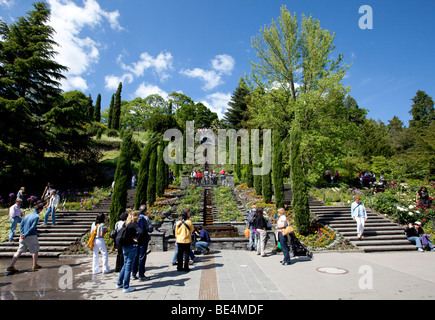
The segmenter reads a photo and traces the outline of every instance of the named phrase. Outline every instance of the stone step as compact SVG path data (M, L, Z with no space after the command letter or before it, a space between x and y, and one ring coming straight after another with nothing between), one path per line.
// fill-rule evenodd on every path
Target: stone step
M38 258L55 258L59 257L62 253L64 251L55 252L57 251L53 252L39 252L38 254ZM0 250L0 258L12 258L16 251L12 252L1 252ZM27 253L23 253L20 257L32 257L32 254L29 252L25 252Z
M63 241L56 239L55 240L51 239L40 239L38 238L39 245L42 246L59 246L64 247L62 246L67 246L71 245L71 241ZM16 244L15 251L17 247L18 249L18 242L9 243L7 242L3 242L5 243L0 243L0 247L11 247L15 245L13 244Z
M61 252L65 250L68 246L44 246L40 245L40 251L46 251ZM0 252L16 252L18 246L0 246Z
M369 230L364 230L364 236L371 236L384 235L382 236L389 235L404 235L404 230L397 229L385 230L381 230L383 229L379 230L374 230L367 231ZM357 236L356 228L353 230L342 232L339 233L345 237L350 237Z
M416 246L411 243L411 242L405 239L403 240L398 240L400 239L395 240L391 239L387 240L371 240L364 238L364 239L356 241L352 241L350 242L358 247L375 246L383 246L410 245L414 247Z
M386 245L382 246L371 246L361 247L361 249L365 252L377 252L396 251L407 251L416 250L416 247L413 245L395 245L397 246L391 245Z
M392 227L397 228L397 226L390 222L385 221L374 222L376 221L371 222L367 221L365 224L365 230L369 228L376 227L381 227L379 228L388 227ZM333 223L327 225L334 229L347 228L356 227L356 222L352 221L350 221L346 223L345 222Z
M405 235L401 234L380 235L368 235L364 234L364 238L363 241L382 240L407 240ZM355 232L355 236L348 236L347 239L352 242L353 241L359 241L358 237L357 236Z

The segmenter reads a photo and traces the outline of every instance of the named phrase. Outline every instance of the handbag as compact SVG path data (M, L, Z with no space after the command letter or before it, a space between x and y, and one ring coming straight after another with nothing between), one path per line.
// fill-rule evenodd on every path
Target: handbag
M289 235L290 234L294 231L293 227L290 225L288 221L287 222L287 228L286 226L283 230L282 228L282 235L285 236Z
M92 250L94 247L94 242L95 240L98 227L98 226L97 224L89 239L87 242L87 246Z
M250 229L248 228L246 228L244 232L245 237L248 238L249 238Z

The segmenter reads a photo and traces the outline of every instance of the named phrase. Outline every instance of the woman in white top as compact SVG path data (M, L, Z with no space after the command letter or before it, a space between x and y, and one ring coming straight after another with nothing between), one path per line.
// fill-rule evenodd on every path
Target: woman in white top
M278 212L279 218L277 222L277 226L276 228L278 231L278 241L279 241L284 255L284 259L279 262L285 265L290 265L291 263L289 251L288 247L287 247L289 242L290 243L288 235L284 236L281 231L286 228L288 224L286 213L284 208L279 208L277 212Z
M48 218L51 212L52 221L52 224L54 227L55 223L55 214L60 202L60 197L57 193L55 189L51 189L49 199L46 208L45 216L44 221L44 227L48 222Z
M105 217L104 213L99 213L95 221L92 225L91 230L91 234L97 228L96 236L94 241L93 256L93 274L97 274L102 272L99 265L99 253L101 250L103 262L103 273L108 273L113 272L109 269L108 262L108 254L104 236L107 231L106 227L104 225Z
M357 196L353 199L356 201L352 203L351 208L351 216L353 220L357 222L357 231L358 239L362 239L364 230L365 223L367 220L367 216L366 209L363 203L359 201L361 197Z

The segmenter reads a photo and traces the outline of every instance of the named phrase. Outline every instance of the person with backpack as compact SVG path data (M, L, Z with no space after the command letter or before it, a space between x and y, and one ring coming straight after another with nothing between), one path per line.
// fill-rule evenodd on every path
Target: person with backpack
M124 264L122 245L117 242L117 235L124 225L126 220L128 216L128 212L126 211L121 214L119 218L120 220L116 222L113 232L111 234L111 238L114 239L114 245L118 253L117 254L116 261L115 272L120 272Z
M140 208L138 224L140 228L141 228L143 232L138 238L138 242L137 253L134 262L132 271L132 275L133 279L138 279L142 281L148 280L149 278L145 276L145 265L147 257L147 253L149 242L152 239L149 233L153 232L153 228L151 222L149 218L146 214L146 206L142 205ZM139 271L139 277L136 275Z
M96 218L95 222L93 222L91 229L91 235L95 230L96 232L93 248L93 263L92 270L93 274L106 273L110 273L113 271L109 269L108 262L108 253L105 241L104 236L107 230L104 224L105 218L105 213L99 213ZM103 262L103 271L101 271L99 264L99 253L101 250Z
M189 253L190 247L192 240L192 233L194 229L192 222L188 219L188 215L186 211L181 212L181 220L177 222L176 226L175 231L176 240L178 248L177 261L178 262L177 267L177 271L190 271L189 266Z
M247 215L246 220L247 226L249 229L249 248L247 248L251 251L256 251L257 249L257 233L255 229L255 222L254 218L256 211L256 205L252 205L252 207L250 211L249 209Z
M138 226L139 215L139 211L134 210L130 212L124 226L122 228L119 232L117 238L118 243L122 245L123 254L124 258L124 264L120 272L117 283L117 288L123 288L123 292L126 293L134 291L135 287L130 286L130 278L133 265L137 252L138 243L138 239L142 233L142 229Z

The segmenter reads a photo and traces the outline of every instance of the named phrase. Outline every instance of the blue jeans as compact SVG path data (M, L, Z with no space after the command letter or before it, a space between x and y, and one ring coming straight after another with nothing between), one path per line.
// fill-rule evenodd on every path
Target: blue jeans
M288 263L292 262L290 260L289 250L287 246L288 245L287 236L283 236L282 233L278 233L278 236L282 251L283 251L284 257L283 263Z
M148 242L143 246L138 246L136 257L135 257L133 266L132 271L133 275L136 275L138 271L139 273L139 277L144 277L145 275L145 265L147 258L147 254Z
M137 246L131 245L127 245L129 246L123 246L124 264L120 272L117 284L119 285L117 286L123 286L124 289L128 289L129 287L131 271L132 271L133 263L137 253Z
M12 241L17 227L18 223L21 223L22 219L21 217L13 217L15 218L10 217L9 220L11 224L11 225L9 233L9 241Z
M196 243L195 241L195 247L200 251L202 252L200 253L204 253L205 250L206 252L206 249L210 246L210 242L201 241L197 241Z
M252 250L257 250L257 233L254 233L253 230L255 229L252 223L249 227L250 230L249 235L249 249Z
M408 237L407 239L411 242L415 244L417 248L422 248L422 244L421 237L413 236L415 237ZM435 247L429 239L428 240L428 245L430 249L433 249Z
M50 213L51 213L52 223L53 227L55 224L55 213L56 209L53 207L49 207L46 209L44 222L45 226L48 222L48 218Z

